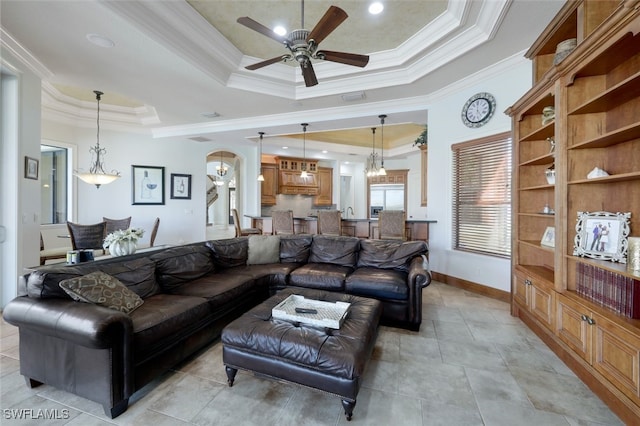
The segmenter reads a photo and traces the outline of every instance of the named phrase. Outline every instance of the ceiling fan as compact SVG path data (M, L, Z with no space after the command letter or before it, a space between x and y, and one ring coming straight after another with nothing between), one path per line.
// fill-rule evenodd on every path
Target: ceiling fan
M318 50L318 45L348 17L347 12L336 6L331 6L321 19L311 31L304 29L304 0L302 0L302 29L293 30L286 36L278 35L269 28L248 17L237 18L237 22L283 44L291 52L286 54L244 67L249 70L255 70L282 61L296 60L300 65L306 87L317 86L318 81L312 65L311 59L325 60L360 67L366 66L370 56L357 54L324 50Z

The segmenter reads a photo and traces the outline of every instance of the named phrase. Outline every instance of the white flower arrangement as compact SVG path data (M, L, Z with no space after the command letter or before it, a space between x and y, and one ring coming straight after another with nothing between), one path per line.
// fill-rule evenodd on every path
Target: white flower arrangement
M113 244L119 242L130 242L137 243L138 239L142 237L145 231L141 228L129 228L125 230L117 230L107 235L103 243L103 248L106 249Z

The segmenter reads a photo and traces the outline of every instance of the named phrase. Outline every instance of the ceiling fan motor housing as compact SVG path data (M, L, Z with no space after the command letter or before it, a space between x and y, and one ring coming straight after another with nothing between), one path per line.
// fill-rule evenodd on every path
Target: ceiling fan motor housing
M303 65L309 62L313 54L313 46L307 43L307 38L309 34L308 30L301 29L292 31L288 36L289 42L290 40L289 48L297 62Z

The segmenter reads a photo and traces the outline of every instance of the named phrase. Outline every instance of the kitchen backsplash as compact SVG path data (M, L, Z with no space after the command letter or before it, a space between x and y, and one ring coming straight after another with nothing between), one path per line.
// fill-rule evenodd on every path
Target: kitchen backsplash
M280 194L276 196L276 205L270 206L263 206L261 210L261 216L271 216L271 212L274 210L292 210L295 217L304 217L312 215L317 215L317 211L322 209L327 210L336 209L336 205L319 207L312 204L315 197L299 195L286 195Z

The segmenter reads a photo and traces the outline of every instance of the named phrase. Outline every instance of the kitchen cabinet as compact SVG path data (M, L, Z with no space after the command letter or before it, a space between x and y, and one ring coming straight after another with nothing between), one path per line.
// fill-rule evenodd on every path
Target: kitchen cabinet
M261 204L264 206L276 205L277 185L277 168L276 164L263 163L261 166L262 172L264 179L261 183Z
M316 206L331 206L333 203L333 169L325 167L318 167L317 177L318 183L318 195L314 199L313 204Z

